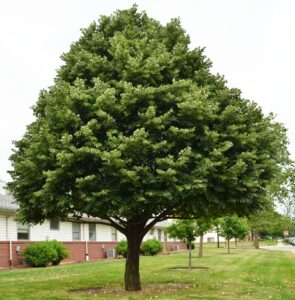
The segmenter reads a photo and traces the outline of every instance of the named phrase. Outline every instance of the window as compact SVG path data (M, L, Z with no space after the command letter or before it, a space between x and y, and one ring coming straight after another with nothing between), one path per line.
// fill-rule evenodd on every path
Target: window
M95 241L96 239L96 224L94 223L89 223L89 240Z
M20 240L29 240L29 225L25 224L17 223L17 239Z
M162 237L161 236L162 234L161 229L158 229L157 233L158 231L158 240L161 241Z
M111 227L111 240L113 241L117 241L117 230L115 228Z
M80 223L72 223L72 234L73 240L80 240L81 238L81 232Z
M207 240L207 242L214 242L214 237L208 237Z
M154 235L154 229L153 227L150 231L150 235Z
M59 230L60 228L60 222L57 220L50 220L50 230Z

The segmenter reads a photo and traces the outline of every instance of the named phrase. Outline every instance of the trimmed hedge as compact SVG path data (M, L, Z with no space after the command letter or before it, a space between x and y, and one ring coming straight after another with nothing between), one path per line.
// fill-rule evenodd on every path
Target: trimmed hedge
M29 264L34 267L45 267L50 264L54 265L58 265L62 259L66 258L69 254L66 248L63 244L56 241L57 240L38 242L28 246L24 251L23 254L25 262Z

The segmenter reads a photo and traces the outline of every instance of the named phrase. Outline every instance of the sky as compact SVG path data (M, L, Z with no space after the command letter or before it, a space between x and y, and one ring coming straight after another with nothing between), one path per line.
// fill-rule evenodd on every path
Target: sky
M109 15L118 9L126 9L137 3L139 10L145 10L149 16L165 24L172 18L179 17L183 26L191 38L191 47L206 47L205 53L213 63L212 72L224 75L228 82L228 86L241 89L243 97L257 102L266 114L273 111L277 116L277 121L283 123L288 130L290 156L295 160L295 75L295 0L183 0L179 1L167 0L147 0L143 1L113 0L103 1L95 0L11 0L0 2L0 179L10 181L7 170L11 169L9 158L13 146L12 141L20 139L26 130L26 126L34 120L31 108L37 101L40 90L45 89L52 85L57 70L62 63L60 59L61 54L68 51L71 43L79 38L81 28L85 28L93 21L97 21L100 15Z

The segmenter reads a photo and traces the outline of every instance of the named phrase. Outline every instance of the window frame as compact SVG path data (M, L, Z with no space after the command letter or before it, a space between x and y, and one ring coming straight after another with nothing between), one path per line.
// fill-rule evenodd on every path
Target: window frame
M72 222L72 240L75 241L81 241L81 223L77 222ZM79 228L79 231L74 231L74 227L76 226L80 226L76 228ZM75 234L79 233L77 234L79 234L79 238L75 238Z
M118 241L118 232L116 228L112 227L111 228L111 241Z
M88 223L88 237L89 241L96 241L96 223ZM91 237L91 233L92 235L94 232L94 237ZM91 228L95 230L90 230L92 229L89 227L93 226L93 228Z
M161 229L157 229L157 237L159 241L162 241L162 230Z
M56 220L50 220L50 230L57 231L61 230L60 229L60 221L55 219ZM57 228L54 228L54 226L52 226L54 223L52 222L58 222L56 223L55 224L57 224Z
M17 240L30 240L30 226L27 224L22 224L17 221ZM19 234L27 234L27 238L21 238L20 239ZM21 231L22 229L23 231L23 232Z

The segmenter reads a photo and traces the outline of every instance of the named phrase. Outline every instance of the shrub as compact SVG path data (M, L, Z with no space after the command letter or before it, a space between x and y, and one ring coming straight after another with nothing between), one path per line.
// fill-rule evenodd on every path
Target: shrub
M54 248L56 252L57 253L56 258L51 261L53 265L58 265L61 261L67 257L68 257L69 253L65 245L55 240L54 240L47 242Z
M117 246L116 249L116 253L119 255L121 255L126 258L127 256L127 250L128 246L127 241L123 241L125 240L121 241L120 241Z
M63 244L60 243L55 240L51 241L38 242L33 244L29 246L24 250L23 254L25 262L29 264L34 267L45 267L51 264L55 265L59 264L61 260L68 256L68 252Z
M141 251L143 255L148 256L152 256L158 253L163 251L163 247L160 241L153 239L151 239L146 241L141 244Z
M57 258L57 253L53 247L47 242L39 242L31 245L26 248L23 253L24 258L26 263L30 264L34 267L46 267L52 260L56 260Z

